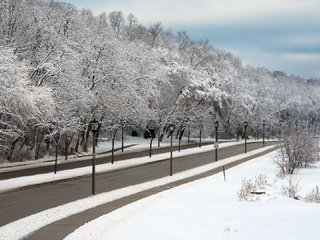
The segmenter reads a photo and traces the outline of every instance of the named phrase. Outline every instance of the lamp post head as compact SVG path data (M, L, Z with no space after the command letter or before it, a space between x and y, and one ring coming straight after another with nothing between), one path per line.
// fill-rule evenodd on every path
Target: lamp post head
M282 124L282 120L279 120L280 126Z
M92 120L90 123L91 131L93 132L97 132L98 131L99 123L96 119Z
M245 129L248 125L248 122L246 120L244 123Z
M298 125L298 121L296 121L295 124Z
M263 126L265 126L266 122L264 119L262 122Z
M170 132L173 132L174 128L174 125L172 123L169 127Z
M217 129L219 126L219 121L216 121L214 124L215 128Z

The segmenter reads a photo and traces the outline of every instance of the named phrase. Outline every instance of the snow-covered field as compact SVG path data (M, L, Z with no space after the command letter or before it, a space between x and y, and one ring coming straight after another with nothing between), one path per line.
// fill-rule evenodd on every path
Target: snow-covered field
M273 161L275 152L268 155L241 165L227 171L227 181L225 182L220 174L200 180L166 191L131 204L99 218L83 226L66 238L68 240L80 240L85 239L100 240L104 239L113 240L147 240L151 239L156 240L165 240L224 239L242 240L255 239L264 240L287 239L294 240L309 239L319 239L320 209L320 204L303 202L303 197L315 187L320 185L320 164L318 163L315 168L303 169L296 175L294 181L298 181L301 188L299 192L300 200L295 200L282 195L282 187L287 185L288 179L281 179L276 176L278 171ZM241 188L243 179L255 179L261 174L267 178L267 184L264 190L266 194L258 196L256 201L240 201L237 194Z

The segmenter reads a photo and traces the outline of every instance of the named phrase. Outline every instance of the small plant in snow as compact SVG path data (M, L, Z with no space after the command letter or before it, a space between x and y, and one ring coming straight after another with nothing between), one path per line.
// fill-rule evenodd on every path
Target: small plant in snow
M261 174L258 176L256 176L254 182L252 179L246 180L245 178L242 182L242 185L240 191L237 193L240 200L251 201L255 201L259 199L254 193L256 193L261 190L266 188L264 187L268 185L268 178L266 174Z
M261 174L255 177L255 185L257 188L258 189L265 189L266 186L269 185L268 181L269 179L267 175L265 174Z
M238 192L238 196L240 200L250 201L254 201L253 197L251 193L252 192L256 191L256 187L252 180L252 179L247 180L245 179L243 180L242 181L242 185L240 191Z
M287 179L287 183L284 185L283 185L281 190L283 195L287 196L294 199L299 200L299 196L298 193L300 189L299 182L295 180L294 179L292 176L289 176Z
M316 203L320 203L320 190L318 186L315 186L317 187L313 189L311 193L307 194L305 198L305 201L310 202Z

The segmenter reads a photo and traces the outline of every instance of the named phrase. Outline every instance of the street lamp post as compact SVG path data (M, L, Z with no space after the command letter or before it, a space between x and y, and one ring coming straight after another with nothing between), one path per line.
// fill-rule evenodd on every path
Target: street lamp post
M296 127L296 131L297 133L298 121L295 122Z
M280 125L279 131L279 135L281 135L282 131L281 124L282 126L282 120L279 120L279 127Z
M199 143L199 148L201 148L202 144L202 123L200 126L200 130Z
M216 134L215 139L215 160L218 161L218 131L219 123L217 120L214 124L215 128L215 136Z
M308 126L308 132L311 133L311 123L309 121Z
M122 139L121 151L124 152L124 123L122 118L121 121L121 141Z
M245 143L245 153L247 153L247 130L248 122L244 122L245 132L244 131Z
M263 127L263 148L265 145L265 129L266 121L264 120L262 121Z
M170 132L171 144L170 159L170 176L174 175L173 174L173 138L174 126L172 123L169 128Z
M90 122L91 129L93 136L93 150L92 167L92 195L95 195L95 152L96 138L96 134L98 130L99 124L99 122L98 121L94 119L94 120Z

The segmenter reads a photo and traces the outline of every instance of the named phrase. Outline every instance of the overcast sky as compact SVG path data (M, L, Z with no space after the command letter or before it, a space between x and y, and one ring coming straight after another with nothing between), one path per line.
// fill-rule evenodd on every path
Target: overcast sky
M193 40L209 39L214 47L225 49L240 57L245 64L267 67L271 70L280 70L308 78L313 77L320 78L320 0L92 0L88 1L80 0L61 0L73 4L80 8L90 8L95 14L120 10L126 13L132 13L138 18L139 22L147 26L155 22L161 22L165 28L174 31L187 31Z

